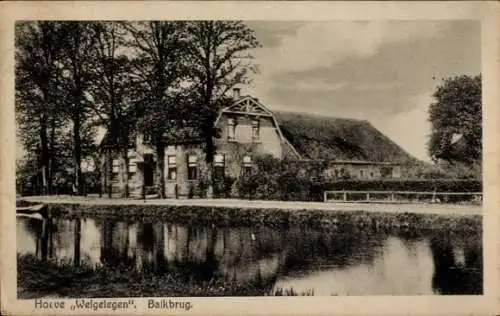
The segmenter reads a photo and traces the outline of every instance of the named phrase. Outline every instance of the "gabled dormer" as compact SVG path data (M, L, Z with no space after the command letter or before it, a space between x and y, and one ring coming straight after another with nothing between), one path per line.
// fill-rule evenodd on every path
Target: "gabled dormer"
M220 129L220 137L217 141L219 145L226 144L235 144L248 145L258 152L271 154L279 158L283 158L283 145L288 146L288 141L284 138L279 125L272 112L257 99L251 96L239 96L239 89L235 89L233 99L235 100L233 104L221 110L216 122L216 126Z

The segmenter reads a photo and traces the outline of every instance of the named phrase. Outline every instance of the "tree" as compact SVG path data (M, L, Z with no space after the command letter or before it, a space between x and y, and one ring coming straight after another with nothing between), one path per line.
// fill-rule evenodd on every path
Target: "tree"
M451 78L444 79L433 95L435 101L430 105L429 114L429 120L432 125L432 129L428 146L429 153L434 161L445 161L450 164L463 164L471 167L476 164L480 164L482 155L482 104L481 75L471 76L462 75Z
M43 194L50 194L52 190L51 184L54 172L57 166L56 156L58 137L62 132L64 120L61 115L60 93L59 84L60 70L57 66L61 59L62 53L60 42L62 29L59 24L50 22L21 22L16 24L16 60L15 64L16 70L16 117L19 128L19 136L25 148L32 153L38 153L36 160L41 171Z
M97 42L95 46L96 54L96 69L95 85L93 85L93 97L101 117L101 123L107 128L107 132L112 140L112 147L105 150L115 150L121 154L125 167L124 186L124 196L129 197L129 186L128 182L129 164L128 152L131 137L134 133L136 122L136 117L133 100L135 83L133 79L130 60L125 54L125 30L122 24L117 22L97 22L94 26ZM107 177L111 178L112 155L109 153L107 164ZM110 182L108 182L108 196L111 197L112 191Z
M64 113L71 124L73 152L74 178L74 184L77 189L78 195L84 195L84 181L81 167L82 157L85 153L85 141L92 142L91 134L93 129L97 124L95 121L97 114L90 92L95 78L95 59L94 50L96 43L96 32L92 22L70 21L62 22L50 22L60 24L62 34L59 44L63 52L63 57L58 64L62 75L61 80L62 87L65 94L63 98L64 102ZM83 133L84 129L88 134L85 138ZM88 150L93 146L87 146Z
M239 84L248 83L248 73L257 70L251 62L252 57L247 51L260 46L253 31L240 21L194 21L187 24L186 67L188 77L196 92L197 99L195 115L192 116L193 122L197 124L205 138L206 146L205 145L206 162L210 165L209 172L210 184L213 189L213 181L211 174L213 170L213 157L215 150L213 139L217 134L214 124L220 109L228 100L226 94L230 89ZM212 188L208 190L211 196Z
M139 80L141 84L143 97L140 103L138 127L147 134L155 148L157 159L156 169L158 193L161 198L165 198L165 169L164 165L165 147L164 136L179 127L186 117L179 102L181 99L179 95L182 76L182 64L181 59L183 55L185 22L177 21L151 21L147 22L137 22L124 24L130 35L131 39L129 46L135 50L136 58L132 59L133 67L133 73Z

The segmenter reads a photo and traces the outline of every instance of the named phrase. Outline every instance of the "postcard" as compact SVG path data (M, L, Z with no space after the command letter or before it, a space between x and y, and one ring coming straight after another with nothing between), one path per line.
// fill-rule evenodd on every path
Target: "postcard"
M4 315L174 314L199 315L375 315L492 315L498 313L498 189L500 8L497 2L184 2L84 1L80 2L6 2L1 5L1 194L1 308Z

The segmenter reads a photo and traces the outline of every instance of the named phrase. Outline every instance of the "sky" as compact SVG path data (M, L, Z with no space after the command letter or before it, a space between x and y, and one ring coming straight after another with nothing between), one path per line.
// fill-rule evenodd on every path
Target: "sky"
M263 47L253 50L254 61L259 67L259 74L255 75L251 84L242 88L242 94L251 94L272 110L282 110L311 113L336 117L343 117L367 120L412 155L425 161L430 161L426 148L430 127L427 111L432 100L432 93L443 78L464 74L477 75L481 70L481 43L479 22L470 20L448 21L323 21L319 22L295 21L252 21L246 23L255 33Z
M464 74L475 75L481 72L481 43L479 22L470 20L442 21L385 21L246 21L247 25L253 29L262 46L252 52L260 72L252 76L252 84L241 87L243 94L251 94L272 110L284 110L367 120L412 155L425 161L430 161L426 148L426 144L430 130L427 113L429 105L432 101L432 94L442 78ZM24 154L19 143L15 151L18 159Z

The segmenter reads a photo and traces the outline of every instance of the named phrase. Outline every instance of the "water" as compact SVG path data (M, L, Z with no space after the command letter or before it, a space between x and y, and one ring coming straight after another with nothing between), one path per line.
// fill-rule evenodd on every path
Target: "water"
M440 232L414 233L406 231L376 231L372 229L344 228L315 230L300 228L279 229L264 227L253 228L245 227L232 228L222 227L192 227L154 220L134 221L121 221L89 218L75 219L53 218L50 222L37 219L17 217L17 254L32 254L40 258L51 258L68 261L78 261L93 265L128 265L136 269L153 266L158 273L180 269L191 274L194 279L206 280L217 279L241 284L258 281L267 293L293 288L295 292L313 292L317 296L342 295L428 295L451 294L482 294L482 251L480 234L463 234Z

